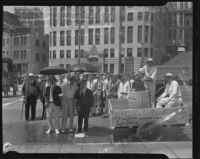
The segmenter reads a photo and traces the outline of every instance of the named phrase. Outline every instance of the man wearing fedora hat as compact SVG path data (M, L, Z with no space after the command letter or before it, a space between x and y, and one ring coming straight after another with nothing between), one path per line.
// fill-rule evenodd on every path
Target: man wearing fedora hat
M31 120L35 120L36 114L36 108L38 93L38 86L33 73L29 73L27 81L25 82L22 88L22 97L25 103L25 118L28 122L29 120L29 112L31 106Z
M162 106L169 107L173 107L182 105L183 103L181 92L178 82L175 80L174 79L174 75L172 73L168 73L165 75L165 79L167 83L166 86L164 93L157 99L157 103L156 108L162 108Z
M145 66L144 67L140 69L140 74L141 72L144 76L144 82L147 89L148 90L151 104L150 106L153 108L155 107L155 93L156 83L156 79L157 69L154 63L154 62L153 58L148 58L148 59Z
M47 108L48 112L49 128L47 132L46 133L48 134L52 132L55 129L56 134L59 134L59 118L61 106L61 101L60 96L62 93L60 86L58 86L56 85L57 79L53 75L49 77L49 79L50 85L46 88L45 101L45 105L48 109ZM53 124L53 119L55 119L55 124Z

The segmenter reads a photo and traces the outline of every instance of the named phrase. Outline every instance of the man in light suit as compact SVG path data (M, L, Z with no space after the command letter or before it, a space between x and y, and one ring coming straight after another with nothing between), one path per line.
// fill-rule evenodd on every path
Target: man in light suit
M46 133L48 134L52 132L55 129L56 134L59 134L59 118L61 107L61 102L60 97L62 94L61 87L56 85L57 80L54 75L49 77L50 86L49 86L46 88L45 101L46 104L45 105L47 108L49 124L49 128L47 132ZM53 119L55 119L55 125L53 125Z

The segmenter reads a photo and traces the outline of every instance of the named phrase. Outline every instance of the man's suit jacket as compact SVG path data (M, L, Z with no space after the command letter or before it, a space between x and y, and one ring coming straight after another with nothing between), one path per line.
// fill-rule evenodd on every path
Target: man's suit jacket
M32 83L31 83L28 81L27 81L23 84L22 91L22 96L23 94L25 98L27 101L28 96L30 95L34 95L37 100L38 94L38 86L36 81L35 81Z
M77 99L77 105L76 103L77 109L77 111L90 111L90 109L93 105L93 95L92 91L86 88L85 92L85 96L84 94L80 94L80 90L77 91L74 97Z
M52 94L53 99L53 103L57 106L61 106L61 100L59 94L63 93L62 92L60 86L56 86L56 84L53 89L53 96ZM50 87L49 85L46 89L46 93L45 98L46 96L45 100L47 104L49 103L50 95Z
M46 89L46 81L42 81L41 83L40 81L39 88L39 93L41 101L44 99L45 99Z

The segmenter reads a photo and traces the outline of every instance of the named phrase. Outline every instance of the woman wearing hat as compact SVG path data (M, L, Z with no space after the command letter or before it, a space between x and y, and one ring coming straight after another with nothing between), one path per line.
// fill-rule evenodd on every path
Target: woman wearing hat
M145 66L144 67L140 69L140 73L143 73L144 75L144 82L146 87L147 87L149 94L151 103L151 107L154 108L155 106L155 96L156 80L157 69L156 66L154 64L154 60L152 58L148 58L148 59Z
M173 107L182 105L183 103L181 92L178 82L175 79L174 81L174 77L172 73L168 73L165 75L166 83L167 81L166 87L164 93L156 100L158 101L156 107L157 108L162 108L162 106L169 107Z

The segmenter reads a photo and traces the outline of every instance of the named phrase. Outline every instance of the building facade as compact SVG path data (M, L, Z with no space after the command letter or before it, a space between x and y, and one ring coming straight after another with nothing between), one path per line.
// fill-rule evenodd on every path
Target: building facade
M161 11L152 7L131 7L87 6L78 7L76 6L63 6L59 7L50 7L50 15L49 60L49 65L54 65L63 67L68 69L73 64L77 63L79 55L81 63L88 62L88 58L95 47L99 55L99 64L101 72L119 73L121 68L123 74L126 67L126 58L133 58L134 64L134 72L137 73L141 65L141 61L145 62L148 57L153 57L159 65L161 55L165 54L166 50L168 31L168 17L167 8L163 7ZM80 49L80 54L79 53L79 47Z
M3 24L3 54L7 54L13 61L13 71L18 75L26 74L27 73L32 72L36 74L38 74L42 68L46 67L48 64L48 56L49 48L48 44L49 38L48 40L48 35L40 34L34 27L26 26L19 20L18 16L8 12L4 12ZM16 21L13 25L13 20L7 20L12 17L16 17Z
M169 2L169 3L171 6L171 12L169 16L169 34L168 39L169 37L169 43L168 47L169 53L175 51L181 51L192 52L192 38L193 20L193 3L191 2Z

